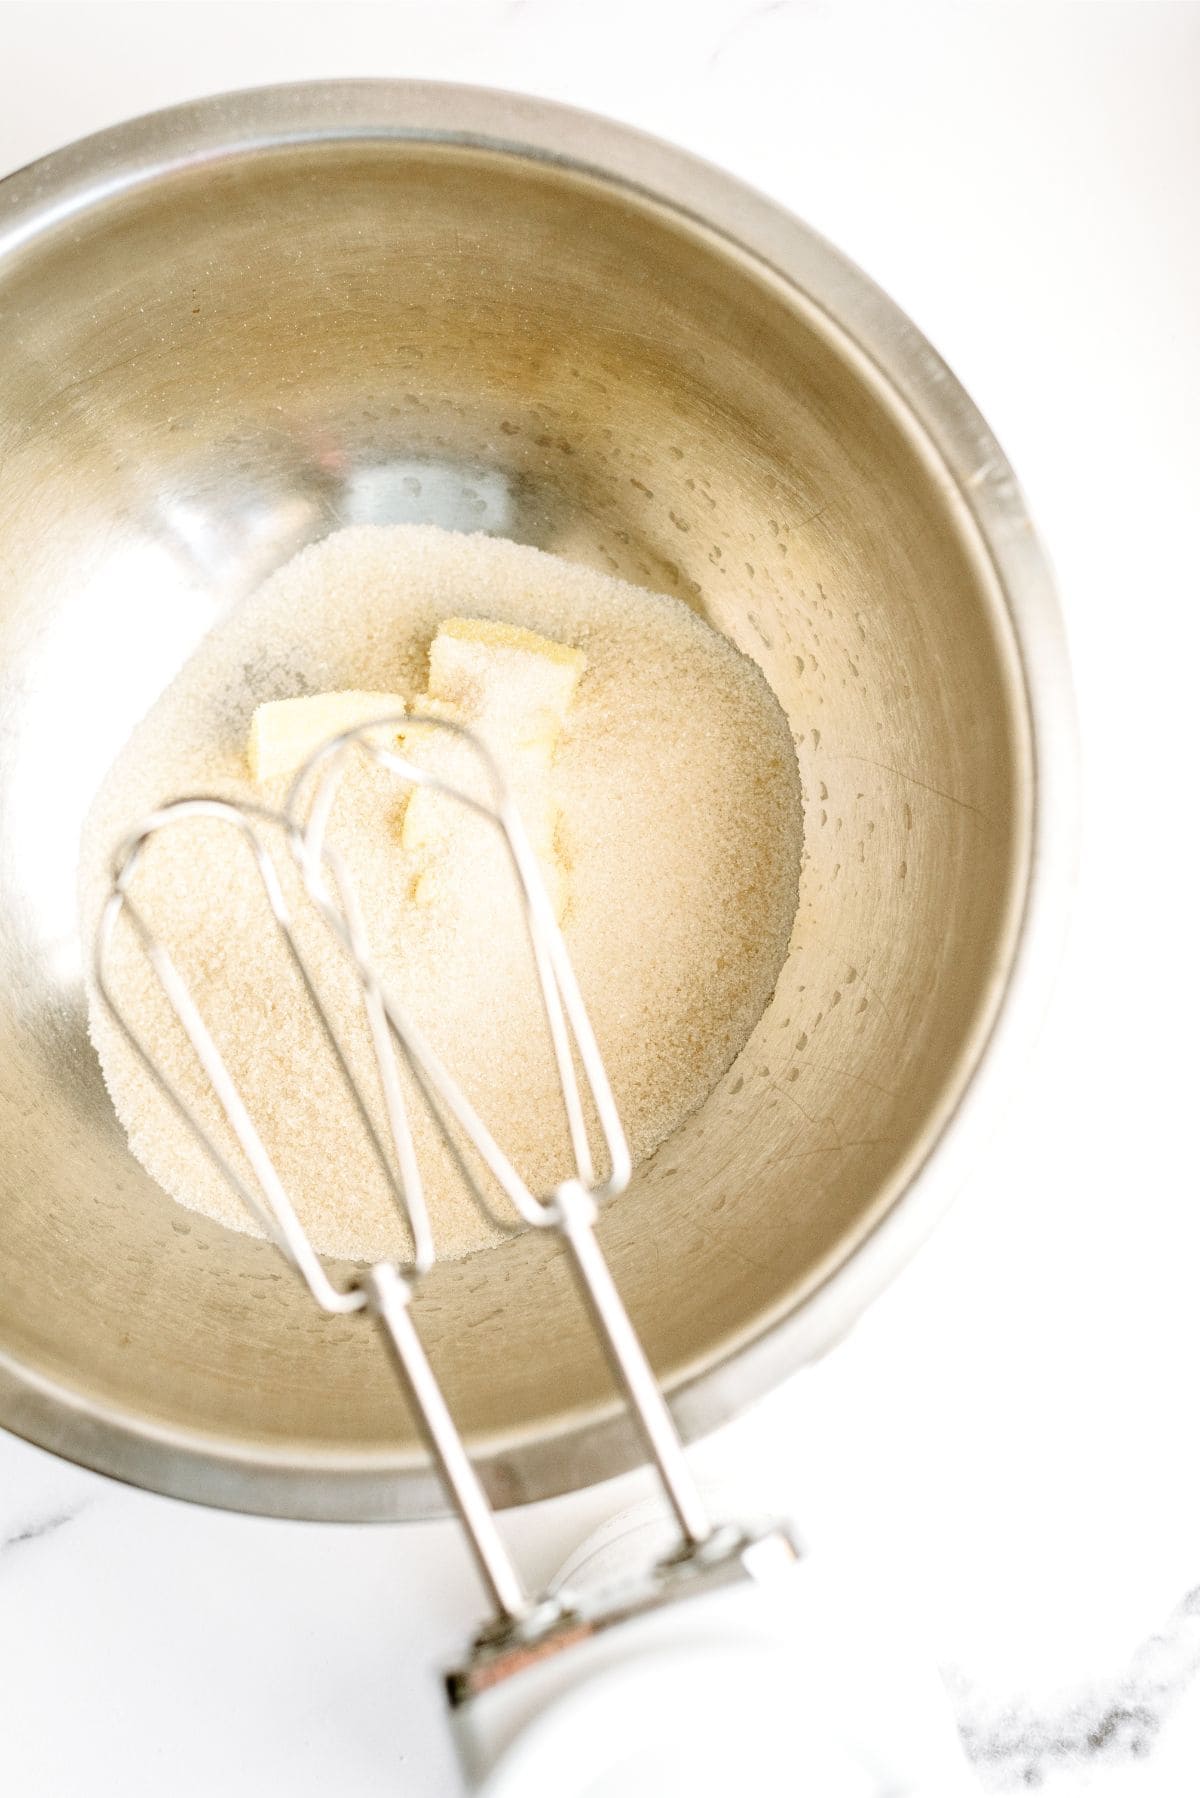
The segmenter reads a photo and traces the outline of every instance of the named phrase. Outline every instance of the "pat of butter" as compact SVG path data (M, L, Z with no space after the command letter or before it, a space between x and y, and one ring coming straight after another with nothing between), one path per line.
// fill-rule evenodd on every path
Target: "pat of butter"
M557 805L551 780L554 751L586 662L584 652L516 626L485 619L456 617L443 621L430 647L428 694L414 703L414 712L456 717L482 738L499 761L539 859L556 914L561 918L566 904L566 880L556 852ZM453 802L429 787L414 792L404 816L403 846L425 856L412 890L418 903L429 903L439 891L454 859L453 846L463 818ZM480 771L461 743L432 735L419 748L414 734L413 756L432 771L470 789L479 785Z
M587 661L583 652L515 626L490 620L457 617L443 620L431 645L428 690L431 696L458 706L498 750L505 746L553 749Z
M251 720L247 756L252 779L260 784L295 773L316 749L335 736L373 720L397 717L407 711L406 701L396 695L378 692L346 691L268 702L257 707Z

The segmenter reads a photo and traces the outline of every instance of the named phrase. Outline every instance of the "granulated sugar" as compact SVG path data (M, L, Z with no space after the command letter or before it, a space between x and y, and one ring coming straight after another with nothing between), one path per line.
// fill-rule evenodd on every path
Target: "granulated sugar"
M344 530L300 554L210 634L128 743L103 784L85 826L81 866L84 930L93 931L115 841L153 807L188 791L279 804L287 780L254 787L245 760L248 721L260 701L345 689L413 696L424 691L430 643L441 620L456 615L509 622L585 652L586 665L553 766L567 898L562 926L636 1159L643 1159L708 1095L761 1016L785 956L797 902L801 833L800 783L788 723L758 668L681 603L510 542L416 526ZM228 827L183 824L151 841L133 893L140 909L171 947L318 1250L359 1260L403 1252L408 1242L275 931L248 854ZM388 990L431 1040L536 1191L570 1172L560 1106L514 902L509 892L460 895L462 903L416 904L397 826L405 795L392 778L364 765L348 771L330 831L355 880ZM92 998L91 1028L114 1103L138 1159L174 1198L239 1230L255 1227ZM230 1141L204 1081L127 929L117 940L111 983L149 1046L222 1141ZM495 1240L426 1118L415 1113L414 1128L440 1254L459 1257ZM329 933L308 913L297 920L304 949L374 1105L376 1085L356 993Z

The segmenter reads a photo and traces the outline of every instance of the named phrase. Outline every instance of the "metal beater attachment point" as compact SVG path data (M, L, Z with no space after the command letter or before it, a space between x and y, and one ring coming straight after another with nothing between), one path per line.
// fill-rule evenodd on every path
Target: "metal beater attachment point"
M496 761L475 734L451 720L408 715L366 722L321 746L295 777L283 813L209 797L183 798L149 815L120 849L97 934L93 972L97 991L120 1031L216 1167L305 1281L315 1301L327 1312L370 1311L376 1318L453 1506L459 1515L502 1631L527 1629L555 1606L530 1600L497 1528L495 1517L425 1352L411 1311L414 1292L435 1259L434 1238L405 1102L404 1069L446 1142L475 1202L488 1217L496 1217L480 1168L527 1225L560 1235L581 1295L677 1520L685 1553L699 1549L714 1533L671 1417L595 1236L598 1205L627 1186L632 1165L613 1094L534 851ZM327 841L329 822L348 757L365 755L408 785L430 787L487 821L499 834L519 893L575 1164L574 1176L544 1196L532 1192L460 1086L382 982L372 960L368 930L345 865ZM253 859L270 913L344 1081L348 1099L412 1236L411 1263L379 1262L344 1290L330 1281L184 978L139 911L130 890L146 844L153 834L199 820L227 825ZM107 969L114 933L123 921L134 931L243 1155L250 1178L230 1159L146 1047L111 986ZM342 948L361 991L387 1123L385 1146L300 947L274 856L281 847L300 869L306 894ZM481 776L480 792L441 777L377 740L383 726L451 732L469 745ZM587 1122L588 1104L596 1117L606 1173L600 1177Z

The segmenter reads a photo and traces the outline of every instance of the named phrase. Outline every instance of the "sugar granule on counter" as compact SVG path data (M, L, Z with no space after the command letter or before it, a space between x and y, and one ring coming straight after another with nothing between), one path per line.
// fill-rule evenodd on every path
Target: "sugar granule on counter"
M558 822L554 848L565 874L564 933L636 1160L645 1159L704 1099L747 1040L769 997L786 953L797 902L802 822L798 771L788 723L758 667L680 602L505 540L416 526L343 530L301 553L209 634L118 756L89 812L80 855L84 933L94 930L115 841L158 803L188 791L279 804L288 777L255 786L244 755L250 718L260 703L322 693L418 697L427 689L430 647L443 620L484 618L583 653L585 667L549 770ZM275 936L250 857L229 828L203 822L154 838L137 877L138 906L171 947L319 1252L360 1260L404 1252L407 1240L312 1014ZM350 864L384 981L455 1074L534 1189L546 1190L570 1168L562 1109L514 894L457 892L425 904L413 900L413 856L401 844L405 793L392 777L361 764L346 773L330 836ZM137 1157L173 1198L238 1230L255 1227L90 995L90 1026L114 1104ZM219 1133L227 1130L130 932L119 933L111 976L115 991L172 1079ZM412 1117L439 1253L457 1257L496 1241L422 1110ZM290 876L302 944L350 1057L370 1095L377 1088L359 996L332 937L304 908Z

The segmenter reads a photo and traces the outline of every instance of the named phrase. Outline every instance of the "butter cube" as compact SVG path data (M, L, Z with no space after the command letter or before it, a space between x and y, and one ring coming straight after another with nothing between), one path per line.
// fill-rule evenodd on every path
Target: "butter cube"
M252 717L246 754L252 778L258 785L296 772L316 749L335 736L372 720L406 713L407 701L395 695L381 692L346 691L268 702L257 707Z
M540 862L556 913L561 919L566 903L566 880L556 855L557 808L552 792L552 767L556 744L587 660L582 652L519 627L487 619L456 617L443 621L430 647L428 694L414 708L455 716L480 736L498 759ZM435 868L443 855L452 854L462 824L460 809L442 795L419 789L409 802L403 823L404 848L423 851L428 859L413 888L417 903L429 903L440 887ZM480 771L465 746L450 741L412 750L414 759L470 790L480 785Z
M586 662L583 652L516 626L490 620L457 617L443 620L430 648L429 695L457 705L499 751L505 746L553 749Z
M399 747L405 758L416 766L470 791L481 786L476 755L467 741L455 734L422 725L423 717L467 723L457 705L426 694L414 701L410 720L401 728ZM460 809L457 802L431 788L415 785L410 788L404 808L401 841L406 850L422 849L447 836Z

